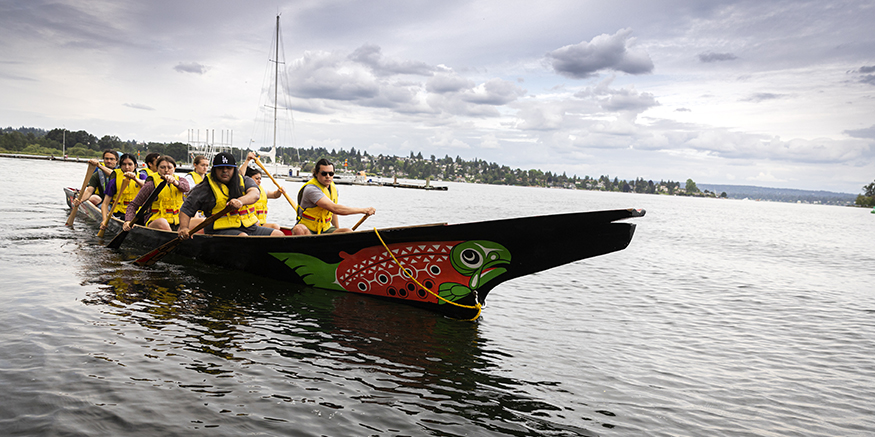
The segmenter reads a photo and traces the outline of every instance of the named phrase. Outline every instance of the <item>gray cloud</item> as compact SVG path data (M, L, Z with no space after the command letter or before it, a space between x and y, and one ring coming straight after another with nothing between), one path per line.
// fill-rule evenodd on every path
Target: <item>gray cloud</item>
M354 101L378 97L380 87L373 75L360 65L349 61L347 57L336 53L320 52L306 52L303 58L296 60L293 67L289 72L290 90L295 97L308 98L317 98L346 101Z
M866 75L861 78L859 82L872 85L875 85L875 75Z
M442 114L448 116L494 117L500 114L494 107L509 104L527 92L514 82L495 78L479 84L461 76L444 66L430 66L417 61L395 60L387 61L383 58L379 46L366 43L347 55L336 52L306 52L304 57L294 61L289 72L291 93L298 98L349 102L362 107L386 108L400 114ZM310 105L306 111L324 113L329 105ZM425 81L419 81L409 76L431 76Z
M764 101L770 100L781 99L787 96L783 94L767 93L755 93L749 97L741 100L742 101L752 102L757 103Z
M33 77L28 77L12 74L0 71L0 78L8 79L18 81L32 81L30 82L36 81Z
M875 66L862 66L858 71L858 72L863 73L875 73Z
M855 138L871 139L875 139L875 125L866 128L853 130L847 130L843 131L843 133Z
M709 63L723 61L728 61L737 59L737 56L731 53L717 53L710 52L706 53L701 53L697 55L700 61L704 63Z
M208 67L204 65L195 62L183 63L181 62L173 68L176 71L182 73L192 73L201 75L207 73Z
M462 100L470 103L492 105L504 105L515 100L520 96L524 95L525 91L512 82L499 79L491 79L485 83L464 92L460 95Z
M688 108L678 108L674 110L677 112L692 112L692 110Z
M415 61L404 61L388 60L384 59L379 46L372 44L364 44L349 55L349 59L367 66L378 76L387 76L399 74L406 74L426 76L431 76L436 69L423 62Z
M605 70L619 71L633 75L651 73L654 67L653 63L646 51L633 48L635 39L630 37L632 30L627 28L620 30L613 35L604 34L597 36L590 41L562 47L551 52L546 55L554 70L561 75L577 79L582 79L594 76L598 71Z
M124 103L123 106L124 106L135 109L143 110L147 110L151 111L155 110L155 109L146 105L137 103Z
M429 92L438 93L443 93L458 92L464 89L471 88L476 84L471 81L455 74L437 74L426 82L426 88Z
M613 93L605 99L600 100L602 106L605 110L612 111L630 111L639 113L651 107L659 105L652 93L639 93L634 90L621 89Z
M659 105L652 93L642 93L632 89L623 88L619 89L610 87L615 78L611 77L601 82L595 87L589 87L573 95L582 99L591 99L597 102L603 110L611 112L630 112L639 113L651 107Z

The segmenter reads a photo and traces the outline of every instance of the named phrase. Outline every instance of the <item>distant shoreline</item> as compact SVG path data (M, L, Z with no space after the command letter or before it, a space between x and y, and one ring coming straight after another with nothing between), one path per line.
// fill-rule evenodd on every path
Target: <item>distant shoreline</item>
M716 192L726 192L729 199L744 199L774 201L792 203L807 203L837 205L853 205L857 194L833 192L818 190L808 190L781 188L776 188L742 185L727 185L702 183L698 184L701 188ZM0 157L23 159L32 159L87 163L90 158L69 157L6 153L0 153Z
M0 157L10 158L25 159L53 160L69 162L80 162L87 163L91 159L95 158L64 157L56 156L52 155L48 156L44 155L17 154L9 153L0 153Z

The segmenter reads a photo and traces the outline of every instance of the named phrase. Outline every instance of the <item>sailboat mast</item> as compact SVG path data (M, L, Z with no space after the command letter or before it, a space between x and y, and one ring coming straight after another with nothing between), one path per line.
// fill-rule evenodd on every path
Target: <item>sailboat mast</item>
M280 17L281 16L277 15L276 30L276 43L275 66L275 82L274 89L275 93L274 100L274 112L273 135L273 144L274 152L276 149L276 137L277 117L278 95L278 89L279 85L278 78L279 56L280 35L279 34L279 23ZM274 156L274 163L276 160Z

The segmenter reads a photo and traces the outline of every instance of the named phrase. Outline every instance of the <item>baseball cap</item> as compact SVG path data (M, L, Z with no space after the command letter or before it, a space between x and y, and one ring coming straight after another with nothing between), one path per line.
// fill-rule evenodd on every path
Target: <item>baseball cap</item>
M230 153L226 152L221 152L214 156L212 167L236 167L236 161L234 157Z

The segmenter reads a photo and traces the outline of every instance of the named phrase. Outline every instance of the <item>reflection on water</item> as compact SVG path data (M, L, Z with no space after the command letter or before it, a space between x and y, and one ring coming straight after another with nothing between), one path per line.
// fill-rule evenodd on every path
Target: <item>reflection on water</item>
M99 322L109 333L137 338L131 345L135 350L114 356L102 351L92 355L128 368L132 382L153 386L181 388L212 399L209 404L221 404L220 413L238 418L227 426L253 427L251 420L301 424L299 417L285 406L306 406L323 417L329 417L341 434L379 433L397 431L458 435L474 432L519 435L560 432L566 435L590 435L585 429L550 421L554 413L562 418L563 408L531 397L522 386L550 386L552 390L562 390L557 382L529 382L500 376L498 364L509 355L490 347L490 341L481 337L478 324L456 321L426 311L365 296L313 289L259 279L247 274L221 271L189 260L180 265L162 263L153 268L140 268L121 261L130 255L110 252L107 257L80 257L97 276L88 275L87 282L97 286L81 302L98 308L103 315ZM149 376L149 362L161 363L163 378ZM325 432L324 423L309 423L313 434ZM266 398L274 403L262 411Z

